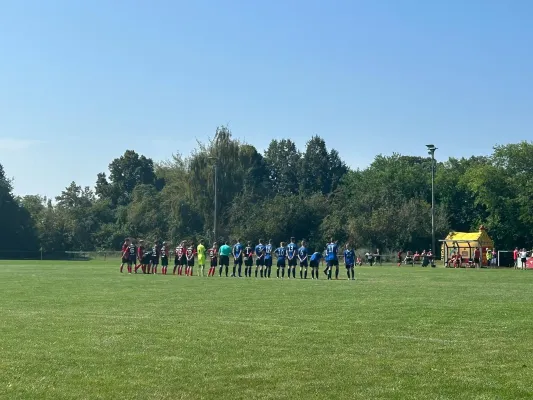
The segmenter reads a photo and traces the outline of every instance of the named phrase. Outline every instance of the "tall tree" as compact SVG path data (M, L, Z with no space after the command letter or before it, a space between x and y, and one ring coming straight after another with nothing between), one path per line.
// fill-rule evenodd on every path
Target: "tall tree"
M299 185L299 173L301 156L296 147L295 143L288 139L272 140L268 148L265 152L265 160L268 168L270 180L275 193L287 195L298 193Z
M330 193L331 188L330 158L324 140L318 136L313 136L307 143L305 152L303 154L301 162L300 183L300 189L305 193L320 193L325 194Z
M0 229L0 256L5 257L17 257L25 254L19 253L13 253L13 251L30 251L38 249L38 244L31 215L15 197L12 192L12 186L11 182L6 176L3 166L0 163L0 221L2 221L2 229Z
M137 185L156 185L156 178L154 170L154 164L152 160L131 150L127 150L122 156L113 160L109 165L110 174L108 179L104 173L98 174L96 186L96 194L101 197L111 199L113 204L118 205L127 205L132 201L133 191Z

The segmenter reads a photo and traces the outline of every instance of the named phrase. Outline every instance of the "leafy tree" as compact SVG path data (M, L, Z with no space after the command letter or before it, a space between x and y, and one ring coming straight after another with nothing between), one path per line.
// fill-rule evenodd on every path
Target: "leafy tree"
M16 256L15 253L7 253L14 250L31 251L38 250L38 243L30 213L23 206L13 195L11 182L6 176L3 166L0 163L0 219L2 222L2 228L0 231L0 250L4 256Z
M278 194L288 195L298 193L299 185L299 173L301 156L296 147L295 143L288 139L272 140L268 148L265 153L265 158L273 191Z
M104 173L98 174L96 185L96 193L99 197L111 199L113 205L127 205L132 201L133 191L137 185L156 185L156 178L154 170L154 165L152 160L142 155L141 156L132 150L127 150L124 155L113 160L109 165L109 181Z

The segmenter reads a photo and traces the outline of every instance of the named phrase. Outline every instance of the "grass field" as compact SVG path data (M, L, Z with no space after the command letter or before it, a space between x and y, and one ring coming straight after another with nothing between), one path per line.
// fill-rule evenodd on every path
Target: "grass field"
M436 399L533 399L533 323L531 319L531 292L533 277L529 271L424 269L419 267L358 267L356 281L269 280L135 275L119 274L116 262L0 262L0 399Z

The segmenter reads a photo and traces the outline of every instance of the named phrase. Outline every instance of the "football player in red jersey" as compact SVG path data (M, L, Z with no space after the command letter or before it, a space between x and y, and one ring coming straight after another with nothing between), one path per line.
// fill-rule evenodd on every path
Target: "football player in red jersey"
M186 266L186 260L185 251L186 253L185 241L181 241L179 245L177 247L175 251L175 262L174 273L176 270L176 265L178 269L178 275L182 275L183 273L183 267Z
M208 277L210 276L214 276L216 269L218 261L218 251L217 244L218 243L214 242L212 247L209 249L210 265L210 269L208 273Z
M192 241L188 243L190 244L189 245L186 250L186 256L187 262L186 275L188 276L192 276L193 274L195 251L194 246Z
M167 274L169 255L168 247L166 243L167 242L163 242L161 247L160 250L161 261L162 267L162 274L165 275Z
M128 263L129 259L129 254L128 250L130 242L130 238L126 238L122 246L121 253L121 260L120 271L122 274L124 265Z
M143 263L144 251L144 241L142 240L139 241L139 245L137 248L137 259L138 263L135 267L135 273L137 273L137 271L141 266L142 268L142 272L145 273L145 268Z

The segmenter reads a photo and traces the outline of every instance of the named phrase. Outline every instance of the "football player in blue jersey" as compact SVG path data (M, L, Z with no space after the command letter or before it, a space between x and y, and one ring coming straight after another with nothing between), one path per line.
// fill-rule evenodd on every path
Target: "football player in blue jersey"
M264 275L265 279L266 277L270 278L271 276L272 262L273 244L272 245L273 241L271 238L268 243L265 247L265 258L264 262L265 262Z
M354 269L356 256L355 255L355 251L351 248L349 243L348 242L345 246L344 255L343 253L344 258L344 262L346 267L348 278L350 280L355 280Z
M332 267L335 266L336 268L336 279L338 279L339 270L338 255L338 243L332 238L326 249L327 274L328 280L331 280L332 271Z
M298 250L298 257L300 265L300 278L303 279L307 279L308 267L308 251L306 246L306 242L302 239L301 246ZM305 270L305 273L302 272Z
M238 276L241 277L243 260L243 246L241 243L241 239L239 238L233 248L232 254L234 258L234 263L232 277L236 277L237 267L238 265Z
M289 245L287 246L288 274L288 276L289 280L291 276L291 270L292 272L292 277L295 278L295 269L297 265L298 257L297 258L298 249L297 245L295 242L295 238L291 237Z
M280 278L280 269L281 271L281 278L283 279L285 274L286 260L286 250L285 243L281 242L279 247L275 250L275 254L277 257L277 278Z
M312 272L312 279L319 279L319 265L321 261L322 255L322 253L318 252L314 252L311 256L310 261L310 265Z
M260 273L260 277L263 278L264 274L263 271L265 264L265 246L263 245L263 241L264 240L260 239L259 244L255 246L256 265L255 274L256 279L258 276L258 269Z

